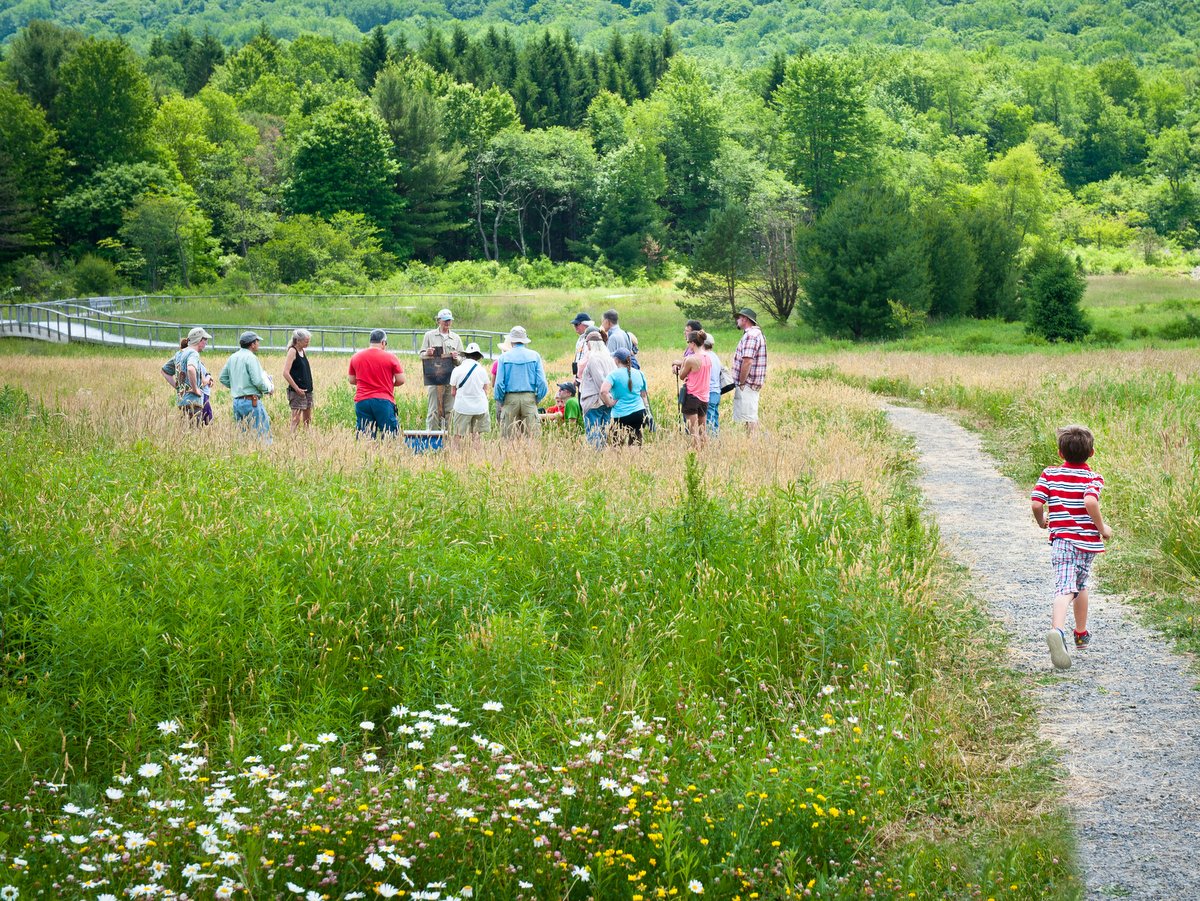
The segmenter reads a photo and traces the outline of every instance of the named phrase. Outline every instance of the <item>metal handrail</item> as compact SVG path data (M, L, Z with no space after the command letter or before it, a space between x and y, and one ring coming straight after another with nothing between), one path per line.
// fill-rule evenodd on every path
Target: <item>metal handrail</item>
M134 306L146 310L151 300L164 298L140 295L115 298L75 298L24 304L0 304L0 333L63 342L75 341L113 346L163 349L176 348L194 325L130 316L123 312ZM262 350L285 350L296 325L254 325L201 324L213 337L209 348L216 350L237 350L238 338L245 330L260 334ZM351 326L304 326L313 335L308 350L320 353L351 353L368 345L371 328ZM428 329L388 329L390 349L398 353L416 354ZM506 333L474 329L457 329L464 343L475 341L488 358L493 356L497 345ZM122 312L110 312L119 302Z

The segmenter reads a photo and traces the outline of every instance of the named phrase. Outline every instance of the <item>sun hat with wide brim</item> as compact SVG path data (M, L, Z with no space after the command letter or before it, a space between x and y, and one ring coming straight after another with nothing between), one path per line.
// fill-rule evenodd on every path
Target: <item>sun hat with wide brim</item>
M506 341L511 345L520 344L529 344L530 342L525 328L520 326L513 326L506 337Z
M744 317L750 320L752 323L757 324L757 314L749 308L743 308L738 312L737 316Z
M473 353L483 353L478 343L474 342L469 342L463 352L465 356Z

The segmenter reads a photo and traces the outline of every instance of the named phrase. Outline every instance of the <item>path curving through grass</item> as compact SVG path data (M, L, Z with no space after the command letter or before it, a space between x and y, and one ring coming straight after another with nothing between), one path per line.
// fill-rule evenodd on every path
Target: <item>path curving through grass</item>
M1053 671L1043 639L1049 620L1051 583L1048 545L1030 516L1026 490L998 472L996 462L982 450L979 438L943 415L889 404L885 408L893 427L913 437L920 464L920 485L947 547L969 571L972 584L1010 635L1012 665L1034 684L1041 708L1041 734L1059 748L1065 768L1064 798L1076 821L1087 898L1128 897L1154 899L1193 897L1200 880L1200 754L1200 695L1186 659L1171 653L1165 642L1146 628L1120 598L1093 591L1089 624L1095 642L1086 652L1075 654L1072 668L1063 675ZM1112 552L1119 553L1120 522L1113 523L1119 539Z

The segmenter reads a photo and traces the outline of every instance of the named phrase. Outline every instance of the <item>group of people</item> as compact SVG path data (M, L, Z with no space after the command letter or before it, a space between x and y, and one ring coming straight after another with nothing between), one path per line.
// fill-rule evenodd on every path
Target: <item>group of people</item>
M453 312L444 308L437 313L437 326L425 333L419 352L427 396L426 429L477 443L491 427L488 393L494 397L502 437L539 434L544 423L578 430L597 449L610 443L640 445L655 423L649 400L649 385L638 360L639 348L636 336L622 328L617 310L606 310L599 326L583 311L570 321L577 335L571 379L557 384L554 405L545 410L538 406L550 394L545 367L522 326L514 326L499 345L500 353L488 371L479 344L465 343L453 329ZM680 383L678 394L680 411L690 436L697 444L718 433L721 393L733 390L733 419L754 432L758 422L758 400L767 372L766 345L754 311L743 308L735 318L743 333L728 369L715 354L713 337L694 319L684 325L684 352L671 366ZM395 390L406 383L401 361L387 349L387 332L377 328L369 334L369 346L351 356L347 376L353 389L357 430L376 438L399 432ZM232 392L234 421L269 441L271 424L264 401L275 388L257 356L261 338L249 330L239 337L239 348L224 365L217 380ZM178 406L194 424L206 424L212 420L211 393L214 381L200 358L212 336L200 327L191 330L161 372L176 393ZM306 329L295 329L286 349L283 370L293 429L310 426L314 400L313 376L306 351L312 336Z

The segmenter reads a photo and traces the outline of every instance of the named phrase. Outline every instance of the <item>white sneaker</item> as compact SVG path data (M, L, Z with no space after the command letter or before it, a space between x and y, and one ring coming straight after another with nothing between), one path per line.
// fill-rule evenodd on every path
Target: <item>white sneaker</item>
M1053 628L1046 633L1046 641L1048 645L1053 665L1060 670L1068 670L1071 665L1071 659L1067 647L1065 633L1060 629Z

